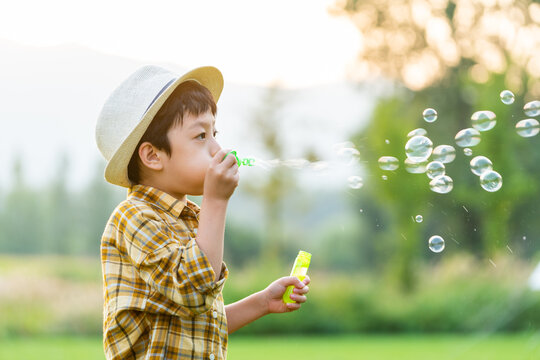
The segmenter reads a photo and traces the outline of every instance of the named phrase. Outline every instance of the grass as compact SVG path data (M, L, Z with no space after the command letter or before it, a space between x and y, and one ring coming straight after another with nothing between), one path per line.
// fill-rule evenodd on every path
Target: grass
M367 359L388 360L392 359L431 360L435 359L442 360L477 360L536 359L540 358L540 339L539 335L496 336L482 337L477 335L463 336L455 336L445 335L441 336L403 335L391 336L355 335L330 337L326 336L322 337L257 339L241 338L231 340L229 355L230 359L251 359L255 353L258 359L273 359L285 357L312 359Z
M18 337L16 338L5 338L0 341L0 359L25 360L40 359L38 360L69 359L86 360L105 359L100 338L80 337L46 337L28 338Z
M384 360L389 359L433 360L504 360L508 359L519 360L540 359L540 333L527 333L515 335L361 335L302 337L298 336L280 337L262 337L230 336L228 359L232 360L298 358L314 360L319 359L365 359ZM25 360L72 359L85 360L104 359L100 338L68 337L39 337L37 338L22 338L0 339L0 359Z

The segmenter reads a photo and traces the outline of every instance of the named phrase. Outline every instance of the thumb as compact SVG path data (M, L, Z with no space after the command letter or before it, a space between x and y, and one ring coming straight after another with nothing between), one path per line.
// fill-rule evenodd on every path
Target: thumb
M302 288L306 285L295 276L287 276L289 277L285 277L281 278L281 283L282 285L287 287L292 285L298 288Z

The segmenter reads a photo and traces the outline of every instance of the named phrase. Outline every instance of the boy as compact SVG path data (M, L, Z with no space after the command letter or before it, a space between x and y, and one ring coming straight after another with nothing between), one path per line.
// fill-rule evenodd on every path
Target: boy
M180 77L158 66L145 66L126 79L108 98L99 116L96 128L96 142L107 162L105 177L108 182L129 188L127 199L119 204L108 221L101 242L101 256L104 281L104 349L108 359L226 359L228 334L266 314L296 311L306 299L309 277L302 282L295 277L283 277L270 284L267 288L233 304L224 306L221 292L229 271L222 259L226 208L239 180L238 168L234 156L227 156L229 150L221 149L215 138L216 103L223 89L223 78L218 69L211 67L197 68ZM293 304L285 304L281 298L288 285L294 285ZM201 207L186 199L186 195L203 195Z

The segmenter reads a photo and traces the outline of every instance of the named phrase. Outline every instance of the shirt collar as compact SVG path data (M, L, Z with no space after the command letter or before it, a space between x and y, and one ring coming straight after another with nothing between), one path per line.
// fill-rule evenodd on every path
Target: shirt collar
M183 212L192 210L197 218L199 213L199 208L196 204L189 200L183 201L175 198L169 194L163 191L153 187L145 185L137 184L129 188L128 195L128 199L135 199L146 202L159 207L172 215L176 218L180 218Z

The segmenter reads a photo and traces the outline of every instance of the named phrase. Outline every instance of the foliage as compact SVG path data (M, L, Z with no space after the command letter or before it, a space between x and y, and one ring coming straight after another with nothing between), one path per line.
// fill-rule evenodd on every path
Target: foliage
M513 259L506 257L494 259L500 269L496 271L489 262L480 265L473 258L459 255L444 261L435 267L427 266L419 267L418 287L414 293L405 295L375 275L362 275L353 273L348 275L317 272L311 274L312 282L307 301L299 311L284 315L270 315L239 330L240 334L325 333L375 332L483 332L488 333L534 329L540 327L540 294L528 290L524 285L529 269ZM224 290L226 303L238 300L253 291L264 288L273 272L263 268L251 268L241 272L250 276L235 277L234 270Z
M494 258L496 268L490 262L479 263L471 257L457 255L445 259L435 266L424 266L417 269L419 273L417 291L406 296L377 274L332 273L315 266L310 273L312 281L307 301L300 310L287 314L270 314L240 329L235 335L278 334L311 334L384 333L404 332L413 333L480 333L488 334L534 330L540 326L540 293L528 290L525 285L531 267L511 257ZM102 289L99 259L84 257L2 256L0 260L0 274L2 293L0 297L0 338L19 336L71 335L100 336L102 323ZM225 303L230 304L264 288L278 277L288 275L285 262L269 267L254 263L241 268L232 266L224 290Z
M96 164L96 171L94 176L84 188L75 190L69 188L67 178L69 167L65 154L59 158L57 166L56 177L42 189L30 187L26 182L22 173L22 164L20 160L15 161L13 173L13 187L7 190L0 199L0 252L30 254L50 253L59 254L99 254L100 239L106 222L112 211L119 201L125 196L124 192L105 183L102 173L104 167L103 163Z
M514 119L521 119L522 97L517 97L514 106L503 105L498 98L502 79L495 77L490 83L482 86L470 84L455 87L457 94L465 88L475 100L476 109L493 110L497 115L498 123L492 131L482 133L482 142L473 149L475 155L484 155L492 160L495 170L503 176L503 188L495 193L486 192L480 187L478 178L470 172L469 165L470 157L464 156L461 149L456 146L456 161L446 165L446 173L453 178L454 188L449 194L437 194L429 190L429 179L423 174L408 174L402 164L397 171L389 173L381 170L376 163L379 156L394 156L403 161L406 157L404 150L408 132L418 127L425 127L435 146L442 144L453 144L453 137L461 128L470 127L469 119L474 111L472 105L462 106L462 100L454 99L459 96L445 89L432 89L428 91L413 93L406 90L393 96L381 99L374 112L372 122L355 136L354 140L366 161L366 168L371 177L358 197L357 208L368 203L379 216L377 220L386 226L382 229L373 229L368 236L387 245L380 248L386 256L390 255L394 266L388 270L398 277L406 289L414 285L413 264L424 257L427 239L434 234L439 234L450 243L481 258L488 258L500 251L507 251L507 246L521 250L518 255L527 258L539 248L533 243L524 243L520 240L525 234L536 233L537 229L534 219L540 207L535 199L540 195L540 182L536 175L540 172L538 138L520 138L514 130ZM429 105L439 110L439 118L435 123L429 124L423 121L421 115L423 109ZM425 220L424 224L416 224L410 219L417 214L422 214ZM379 178L386 173L388 181L383 181ZM386 144L384 139L389 139L390 144ZM365 213L357 215L365 218Z
M264 214L261 220L264 225L262 249L265 255L262 260L271 262L276 260L284 250L285 246L283 240L283 202L285 198L294 188L294 182L290 172L282 166L275 167L274 165L268 164L272 170L256 184L248 184L246 188L251 195L259 199L264 209ZM283 122L284 118L281 109L285 98L276 85L266 91L260 108L254 111L252 126L254 130L253 133L258 135L264 149L270 156L278 161L282 158L284 152L283 133Z
M369 203L381 214L385 224L383 231L373 231L369 236L387 245L380 248L390 257L385 271L400 282L402 289L412 291L416 282L415 264L426 258L426 242L430 235L438 234L481 259L488 259L507 247L524 249L519 240L526 233L538 231L534 219L540 206L535 200L540 194L538 137L525 139L518 136L514 130L515 123L523 118L522 105L540 95L538 46L531 46L540 39L540 4L530 1L500 1L478 2L445 0L419 1L348 1L336 5L335 13L347 16L359 29L361 43L357 66L365 74L357 79L366 79L375 75L378 81L391 81L394 87L380 98L368 126L357 131L353 138L365 161L371 181L359 197L358 203ZM434 145L453 144L455 134L461 129L471 127L470 117L477 110L492 110L497 116L497 127L482 134L482 142L473 149L475 155L484 155L491 159L495 170L503 176L503 188L495 193L484 192L478 185L478 179L468 170L470 158L464 157L458 146L456 162L447 165L447 173L453 178L454 190L446 195L430 193L426 176L407 174L403 167L388 175L388 182L378 180L383 173L377 166L378 157L388 155L405 160L404 148L408 131L425 126ZM503 105L498 96L503 89L511 89L517 95L513 105ZM435 123L428 124L422 120L422 110L429 107L435 108L439 115ZM537 245L527 244L527 249L517 256L528 257L538 249ZM427 221L421 226L409 220L416 214L422 214Z
M336 14L345 16L359 29L360 47L355 75L360 79L380 77L395 79L415 91L439 86L458 68L464 68L476 82L485 83L492 74L503 74L508 87L519 93L527 93L529 88L532 96L540 96L540 84L536 80L540 75L540 4L533 0L505 1L433 0L421 1L392 0L348 0L338 2L332 10Z

